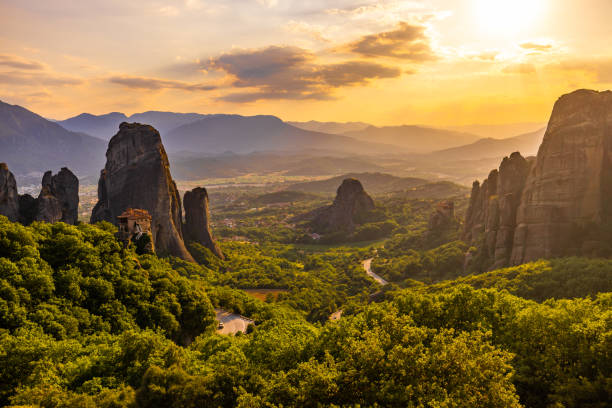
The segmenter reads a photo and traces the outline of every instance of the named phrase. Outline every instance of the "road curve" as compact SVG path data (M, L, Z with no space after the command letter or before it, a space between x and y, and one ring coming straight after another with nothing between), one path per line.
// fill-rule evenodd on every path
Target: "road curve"
M217 329L217 333L222 334L236 334L237 332L241 332L246 333L248 325L254 323L254 321L245 317L225 311L221 309L215 309L217 321L222 322L225 326L221 329Z
M378 275L374 273L371 269L371 265L373 258L369 258L371 259L364 260L362 263L363 267L368 275L375 279L379 284L383 285L387 285L389 283L388 282Z

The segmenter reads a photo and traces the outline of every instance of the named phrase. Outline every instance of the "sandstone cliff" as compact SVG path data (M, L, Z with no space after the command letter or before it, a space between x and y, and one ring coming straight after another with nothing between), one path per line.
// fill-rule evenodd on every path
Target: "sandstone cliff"
M556 102L541 146L536 159L531 163L516 153L505 159L498 170L494 170L483 184L474 183L464 226L463 239L478 247L481 266L488 268L520 264L538 259L571 255L612 255L611 239L612 211L612 91L601 92L580 90L563 96Z
M212 237L210 226L210 217L209 200L206 188L199 187L185 193L184 197L185 219L184 230L186 239L197 242L209 249L219 258L224 259L223 253Z
M367 194L359 180L351 178L347 178L342 183L338 189L335 199L332 205L318 210L314 216L311 224L314 230L318 232L332 232L340 231L353 232L360 216L374 209L374 202L371 197Z
M536 163L526 183L516 220L517 230L514 236L511 264L517 264L545 257L554 257L568 255L595 255L603 247L609 246L609 242L602 242L584 230L604 226L612 221L612 91L600 92L585 90L579 90L561 97L555 104L542 145L539 150Z
M128 208L138 208L147 210L152 217L151 229L156 250L160 253L167 253L189 261L194 260L185 247L182 235L182 213L180 196L170 173L168 159L159 134L153 127L136 123L124 123L120 125L119 132L110 140L106 154L107 161L105 167L102 171L98 185L98 202L92 211L91 222L107 221L117 225L117 216Z
M4 163L0 163L0 215L6 216L10 221L14 222L18 221L19 215L19 198L17 190L17 186L14 175L9 171L8 166Z

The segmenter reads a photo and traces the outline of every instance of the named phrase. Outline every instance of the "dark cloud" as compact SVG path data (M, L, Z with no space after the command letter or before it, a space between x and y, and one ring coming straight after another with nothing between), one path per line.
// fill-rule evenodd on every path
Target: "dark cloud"
M248 102L266 99L330 99L335 88L365 84L374 79L399 77L402 73L400 69L366 61L347 61L331 64L320 64L312 52L296 47L283 47L273 46L257 50L241 50L212 59L209 63L210 68L224 72L232 78L232 86L240 88L253 88L252 91L235 93L224 96L220 99L233 102Z
M217 88L215 86L197 83L193 84L181 81L169 80L135 76L114 76L107 79L112 83L135 89L153 90L166 89L176 89L190 91L209 91Z
M416 24L410 24L406 22L400 22L396 30L367 35L354 42L348 44L348 50L354 53L367 57L386 57L407 60L415 62L421 62L435 60L436 56L430 46L430 41L425 32L425 26Z
M8 67L13 69L24 70L42 70L46 67L43 64L36 61L30 60L25 59L14 55L4 54L0 54L0 66Z
M521 44L520 43L520 47L524 49L534 51L541 52L545 52L550 51L554 48L552 44L540 43L530 42L526 42Z

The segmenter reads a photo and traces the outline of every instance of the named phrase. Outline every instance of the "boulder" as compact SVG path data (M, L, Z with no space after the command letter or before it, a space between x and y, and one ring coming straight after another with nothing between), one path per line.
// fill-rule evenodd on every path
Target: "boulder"
M117 217L129 208L147 209L152 218L151 229L155 248L158 253L172 255L190 261L194 260L184 245L182 231L182 210L181 199L176 185L171 176L168 159L158 131L149 125L123 122L120 126L119 132L110 139L106 155L107 160L98 182L98 202L92 211L91 222L106 221L118 225Z
M210 250L219 258L224 259L224 257L221 250L213 238L210 226L210 217L209 200L206 188L199 187L187 192L186 192L183 199L185 211L185 218L184 231L186 239L199 243Z

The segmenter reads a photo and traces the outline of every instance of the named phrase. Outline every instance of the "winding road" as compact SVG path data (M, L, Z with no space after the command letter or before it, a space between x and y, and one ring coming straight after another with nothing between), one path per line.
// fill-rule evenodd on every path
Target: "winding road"
M369 258L371 259L364 260L362 263L363 267L368 275L375 279L379 284L383 285L383 286L388 284L388 282L378 275L373 272L371 268L371 265L373 258Z
M217 333L222 334L235 334L239 331L245 333L249 324L254 323L254 321L245 317L225 311L221 309L215 309L216 315L216 319L225 326L221 329L217 329Z

